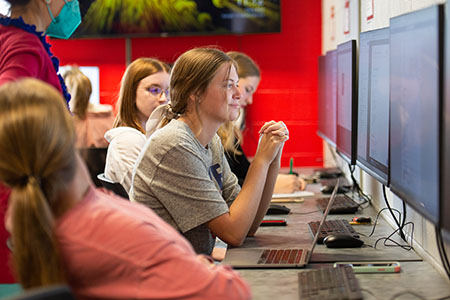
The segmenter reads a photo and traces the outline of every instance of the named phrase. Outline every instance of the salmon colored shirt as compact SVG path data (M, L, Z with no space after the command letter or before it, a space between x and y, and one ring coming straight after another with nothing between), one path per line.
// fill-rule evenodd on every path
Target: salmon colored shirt
M200 261L188 241L156 215L152 210L139 204L130 202L91 188L84 200L79 203L59 219L56 225L56 234L62 250L62 254L68 277L68 283L76 295L77 299L228 299L251 299L249 287L237 273L227 266L217 265L207 266Z

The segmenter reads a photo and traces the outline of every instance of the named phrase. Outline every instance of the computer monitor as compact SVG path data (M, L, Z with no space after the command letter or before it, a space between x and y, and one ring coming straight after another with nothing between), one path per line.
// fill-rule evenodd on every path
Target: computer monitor
M358 83L358 119L357 142L357 165L384 185L388 185L389 149L389 77L390 73L389 64L389 28L375 30L361 33L359 42Z
M358 94L357 83L357 71L356 40L352 40L338 45L336 57L337 69L337 115L336 130L337 128L336 140L337 152L345 160L353 166L356 162L357 122L357 98Z
M444 86L443 109L442 107L443 115L442 123L441 160L441 177L440 218L440 226L443 239L450 243L450 18L450 5L445 5L445 46L444 55L445 59L444 74Z
M318 102L318 129L317 133L321 138L335 148L336 142L336 59L336 51L327 52L326 56L320 56L318 61L319 65L319 79Z
M443 6L433 6L428 8L406 14L391 19L390 24L390 129L390 182L391 190L419 213L434 224L438 224L439 216L439 160L440 110L442 94L442 44Z

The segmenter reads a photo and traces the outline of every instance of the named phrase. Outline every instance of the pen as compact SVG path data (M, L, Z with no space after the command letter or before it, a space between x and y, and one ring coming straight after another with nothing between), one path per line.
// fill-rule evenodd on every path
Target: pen
M290 159L290 167L289 174L293 174L293 160L294 160L292 156Z

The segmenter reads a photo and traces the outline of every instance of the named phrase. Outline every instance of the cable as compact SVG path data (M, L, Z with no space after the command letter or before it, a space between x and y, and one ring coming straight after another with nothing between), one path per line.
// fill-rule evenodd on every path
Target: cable
M387 186L383 185L383 194L385 202L394 220L398 227L400 236L405 242L407 242L406 237L404 234L403 229L404 224L401 225L400 223L392 212L392 209L387 198L386 191L386 187ZM404 209L403 211L405 214L406 210L406 206L404 206ZM403 219L406 219L404 215Z
M399 292L393 295L389 300L393 300L400 296L407 295L412 295L420 299L426 300L425 299L427 298L425 298L421 295L415 292L411 291L401 291L403 292Z
M361 291L364 292L365 292L370 295L374 298L378 300L380 299L373 293L373 292L369 290L364 288L360 288Z
M353 183L353 187L352 188L354 193L356 192L358 196L361 200L362 197L363 201L361 204L360 204L362 208L366 208L367 207L362 207L363 204L368 203L370 207L371 203L372 205L372 200L370 195L365 194L360 187L356 179L353 174L355 169L355 166L353 166L350 164L348 164L349 169L351 178Z
M402 201L403 215L403 217L401 226L402 230L405 224L407 212L406 206L406 202L404 201ZM404 232L402 231L401 231L402 233Z
M440 229L437 225L435 228L435 229L437 244L438 249L443 266L446 273L449 278L450 278L450 266L443 241Z
M414 223L410 222L408 222L404 225L410 225L412 226L411 235L411 245L407 244L408 245L402 245L395 241L396 240L391 239L392 236L400 230L400 228L398 228L387 237L385 237L377 239L373 247L376 248L376 246L379 241L384 240L384 246L389 247L400 247L405 250L409 251L413 249L413 239L414 227ZM392 245L385 243L388 241L389 241L395 244L396 245Z
M380 210L377 214L376 218L374 222L374 225L371 232L368 236L369 237L371 237L373 234L375 230L375 228L377 224L378 219L380 215L384 210L388 210L388 208L384 208ZM392 210L398 213L399 215L399 219L401 216L401 212L394 208Z

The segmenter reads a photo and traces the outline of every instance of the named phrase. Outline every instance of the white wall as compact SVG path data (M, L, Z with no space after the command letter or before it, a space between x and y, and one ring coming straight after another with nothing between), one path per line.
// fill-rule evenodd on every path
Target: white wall
M9 8L10 4L3 0L0 0L0 14L3 15L8 15L9 11Z
M353 39L359 40L359 32L367 31L389 26L389 22L390 18L436 4L445 3L445 0L349 0L350 16L349 19L345 10L345 4L348 0L322 0L322 53L336 48L338 44ZM434 226L409 207L407 207L407 221L414 221L414 248L423 258L429 261L443 274L445 274L436 245ZM386 207L383 197L382 185L369 175L356 167L355 175L365 193L372 195L374 206L379 209ZM388 190L387 196L391 206L396 208L402 211L402 201ZM334 160L328 148L324 146L328 151L324 151L326 165L330 166ZM348 168L343 160L338 158L336 164L340 166L343 170L347 172ZM344 33L345 23L350 19L350 33ZM388 215L384 216L394 227L394 222ZM450 245L447 243L446 248L447 254L450 254ZM373 12L373 17L368 20L368 16ZM334 9L334 19L331 13ZM355 16L359 17L355 20Z

